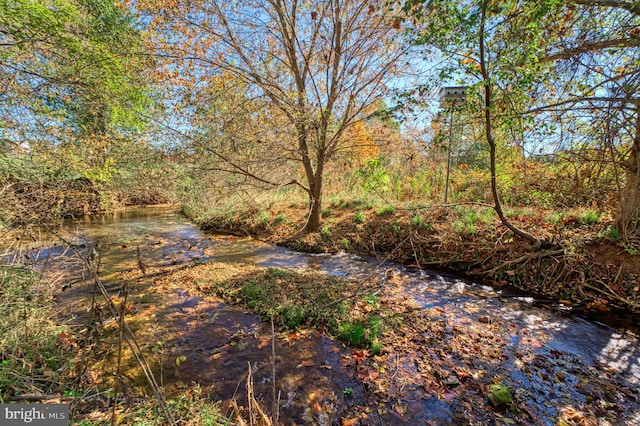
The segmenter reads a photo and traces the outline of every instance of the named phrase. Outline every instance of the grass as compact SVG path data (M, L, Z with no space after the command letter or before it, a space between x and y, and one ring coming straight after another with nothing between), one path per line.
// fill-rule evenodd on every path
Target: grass
M74 387L71 377L75 362L78 358L78 350L74 334L66 327L56 323L49 284L36 273L22 268L0 267L0 361L0 401L4 401L10 396L23 393L45 393L62 394L70 392Z
M279 213L274 219L273 223L275 224L273 225L278 225L286 222L286 215L283 213Z
M589 211L581 217L581 221L586 224L588 225L592 225L598 222L600 215L597 213L593 211Z
M360 348L367 348L376 353L382 353L381 337L386 328L382 316L374 314L380 307L379 297L362 291L361 283L349 281L315 272L305 272L271 268L247 267L243 274L226 277L227 270L216 269L215 274L223 274L217 278L202 279L213 271L207 269L211 265L202 265L188 273L198 273L198 282L210 282L210 286L200 285L201 289L207 294L213 293L228 302L244 304L254 312L265 317L273 317L277 326L294 330L304 327L312 327L331 334L347 344ZM180 280L187 278L175 277Z
M360 211L355 214L353 218L353 222L357 224L361 224L365 222L366 218L366 214L365 213Z
M383 216L392 214L395 212L395 208L393 205L387 204L378 209L377 214L379 216Z

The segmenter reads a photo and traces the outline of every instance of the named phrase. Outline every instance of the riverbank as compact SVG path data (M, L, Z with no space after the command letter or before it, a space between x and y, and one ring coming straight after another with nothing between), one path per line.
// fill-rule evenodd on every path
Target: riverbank
M73 278L74 272L82 275L86 245L78 251L43 247L34 249L32 261L46 262L46 277L59 277L51 304L61 324L69 323L69 329L52 336L86 359L68 371L61 367L24 373L27 385L32 375L41 379L51 373L58 386L39 396L50 402L71 400L77 420L84 424L101 424L115 416L120 424L167 424L162 403L150 401L151 391L141 365L148 364L177 424L222 424L247 416L249 392L245 392L249 364L253 375L253 393L266 411L288 422L322 424L515 424L622 424L629 419L637 420L638 353L636 335L537 307L523 298L435 273L392 264L384 267L354 255L311 255L287 250L249 238L203 234L169 208L141 208L86 222L71 231L78 241L99 241L100 276L110 296L94 298L95 281ZM119 328L125 322L146 362L141 363L123 343ZM34 388L0 387L7 401ZM278 393L282 396L275 410L273 401ZM64 391L73 389L78 399Z
M398 210L390 206L374 208L366 203L339 201L328 204L323 213L323 225L317 233L299 234L306 212L304 204L279 203L263 209L214 214L199 222L204 230L240 235L249 235L264 241L307 252L347 252L429 268L440 267L463 274L476 281L497 286L514 286L524 291L559 302L575 310L598 313L617 312L640 313L640 246L622 242L611 228L610 218L595 215L590 212L561 213L543 209L520 209L509 212L510 220L517 226L545 240L545 246L536 252L524 241L517 238L501 224L491 209L472 205L426 209L415 208Z

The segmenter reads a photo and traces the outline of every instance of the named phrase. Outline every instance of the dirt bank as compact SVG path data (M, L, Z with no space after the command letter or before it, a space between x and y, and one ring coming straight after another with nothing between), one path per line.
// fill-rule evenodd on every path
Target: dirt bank
M509 285L587 312L604 313L615 311L640 312L640 250L632 244L625 244L606 232L611 224L601 220L595 221L568 214L558 214L540 209L513 215L510 219L514 224L546 240L541 250L535 251L524 241L517 238L500 223L492 212L463 207L457 209L445 208L395 210L391 208L376 210L355 204L341 202L329 206L323 211L324 224L318 232L304 235L298 233L303 224L298 218L305 218L305 206L273 205L270 210L218 215L200 224L205 230L242 235L250 235L262 240L307 252L345 252L374 256L407 264L448 269L485 283L501 286Z

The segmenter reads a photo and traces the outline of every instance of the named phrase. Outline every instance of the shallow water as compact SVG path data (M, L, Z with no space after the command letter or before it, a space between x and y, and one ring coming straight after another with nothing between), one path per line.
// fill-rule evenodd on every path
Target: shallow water
M372 274L388 280L383 295L402 295L426 310L438 309L446 326L442 338L451 339L463 328L477 329L481 336L494 335L499 357L480 366L477 360L465 359L464 351L454 354L458 365L473 365L477 369L495 369L523 386L541 424L551 424L558 410L548 407L550 400L565 404L588 401L598 390L584 391L577 368L616 374L636 394L627 411L629 422L640 422L637 400L640 396L640 344L633 330L618 329L586 320L570 313L538 306L535 299L431 271L425 271L347 254L325 255L299 253L246 238L204 234L169 208L149 207L127 210L111 216L76 222L67 229L64 238L75 245L78 254L88 254L99 240L100 274L105 277L109 291L118 294L121 284L107 280L112 272L137 270L139 258L147 267L189 264L195 262L230 262L295 269L312 269L351 279L362 279ZM273 340L270 327L254 315L237 311L219 303L194 297L181 290L178 283L175 289L129 289L130 297L136 304L136 316L129 322L168 394L175 394L193 382L200 384L222 401L244 398L247 367L252 366L256 394L269 401L272 393L271 362L272 350L276 355L277 390L280 394L281 419L287 424L306 422L331 424L357 412L375 397L370 388L352 376L359 366L350 361L350 350L329 338L319 335L280 334ZM29 247L30 261L67 275L66 280L76 282L58 296L61 309L79 325L88 319L87 307L93 286L74 251L58 246ZM399 415L386 407L370 417L372 423L418 423L449 424L453 422L455 397L437 398L422 390L417 379L400 390L407 411ZM395 368L415 376L420 372L421 362L416 353L395 359ZM127 375L135 384L140 375L133 363Z

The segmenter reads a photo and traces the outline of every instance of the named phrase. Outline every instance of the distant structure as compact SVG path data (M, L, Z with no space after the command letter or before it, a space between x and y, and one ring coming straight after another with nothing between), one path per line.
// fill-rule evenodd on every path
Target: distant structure
M465 102L466 98L468 86L451 86L447 87L442 87L440 94L440 103L441 107L445 107L450 105Z
M447 87L442 87L440 94L440 106L444 109L448 109L450 118L449 141L447 151L447 165L445 183L445 187L444 204L448 204L449 187L451 163L452 146L454 135L454 107L465 102L467 93L467 86L451 86Z

